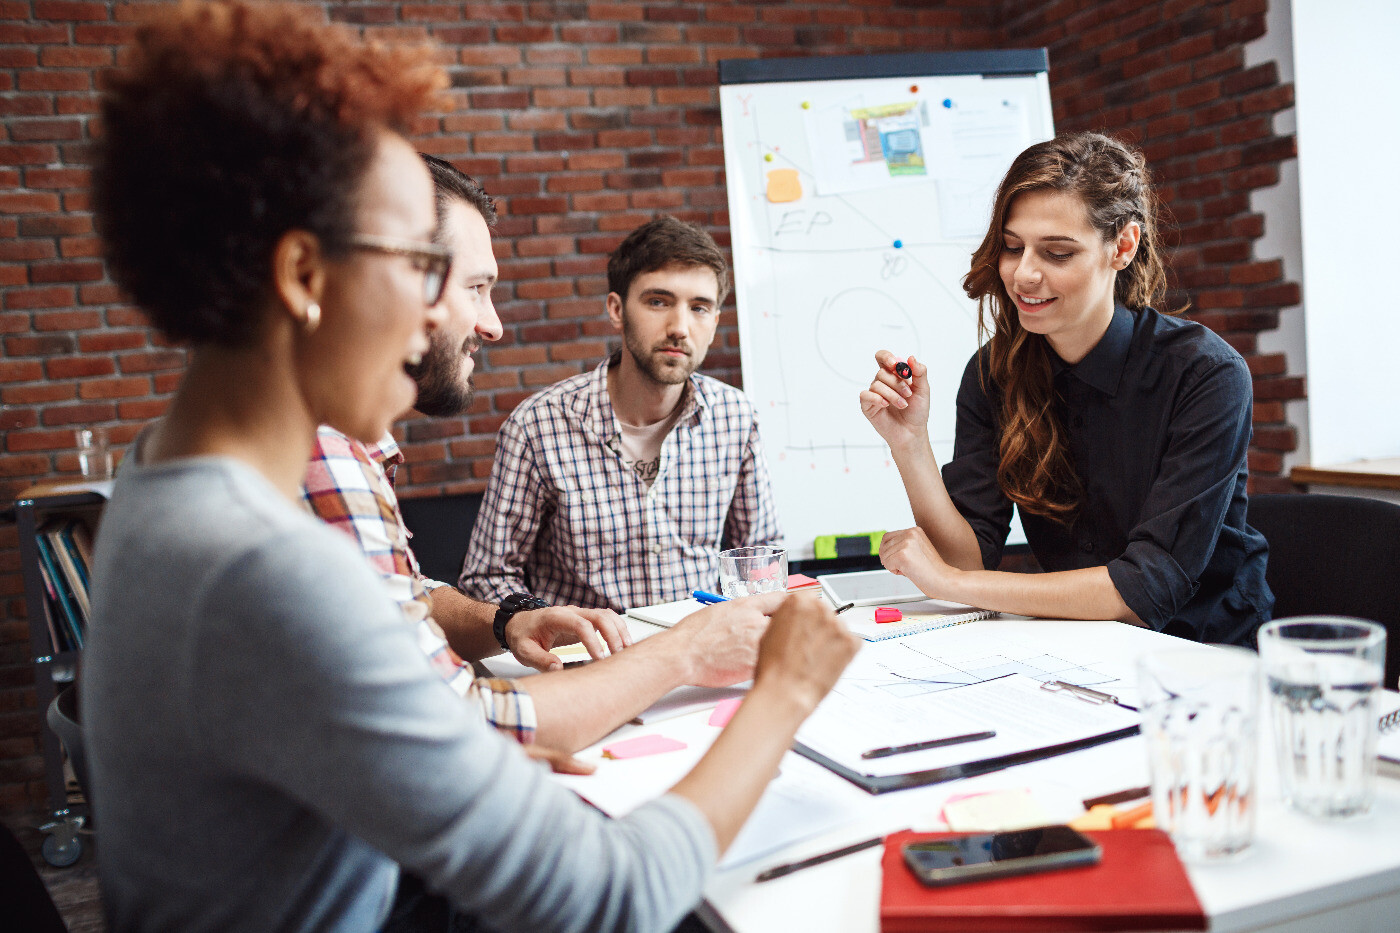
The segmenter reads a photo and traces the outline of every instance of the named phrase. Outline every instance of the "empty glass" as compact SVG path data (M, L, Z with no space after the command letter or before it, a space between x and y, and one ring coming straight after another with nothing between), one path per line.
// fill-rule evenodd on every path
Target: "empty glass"
M107 431L103 426L76 430L75 437L81 473L85 480L106 480L112 478L113 468L113 459Z
M731 599L762 593L787 590L787 554L784 548L765 546L728 549L720 552L720 578L722 595Z

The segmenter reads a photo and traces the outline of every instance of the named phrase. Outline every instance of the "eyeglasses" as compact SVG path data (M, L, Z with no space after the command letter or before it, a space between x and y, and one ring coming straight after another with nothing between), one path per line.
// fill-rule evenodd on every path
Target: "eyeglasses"
M423 273L423 297L426 306L431 308L441 301L452 265L453 255L449 248L439 245L357 232L349 236L346 242L353 247L387 254L404 256L410 259L413 268Z

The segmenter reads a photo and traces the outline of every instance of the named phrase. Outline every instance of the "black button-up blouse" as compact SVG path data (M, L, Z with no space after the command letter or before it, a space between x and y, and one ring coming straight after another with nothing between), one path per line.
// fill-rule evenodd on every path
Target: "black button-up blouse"
M1257 627L1269 619L1274 598L1265 581L1267 542L1247 524L1247 451L1252 425L1252 380L1242 357L1222 339L1202 325L1147 309L1134 313L1119 305L1105 335L1083 360L1071 367L1053 355L1055 386L1072 459L1085 493L1081 508L1069 526L1022 512L1022 523L1038 563L1049 572L1105 565L1123 601L1152 629L1200 641L1253 646ZM998 566L1014 509L997 484L999 404L995 385L983 387L976 355L967 366L958 395L955 452L942 474L951 498L977 535L986 568Z

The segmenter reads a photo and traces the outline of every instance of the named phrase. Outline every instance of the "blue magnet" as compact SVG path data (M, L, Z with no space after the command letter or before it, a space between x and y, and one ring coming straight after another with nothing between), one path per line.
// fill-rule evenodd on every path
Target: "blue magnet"
M945 108L950 109L953 107L953 101L949 98L945 98L942 102L942 104Z
M897 239L893 241L893 248L897 249L901 249L903 245L902 239Z

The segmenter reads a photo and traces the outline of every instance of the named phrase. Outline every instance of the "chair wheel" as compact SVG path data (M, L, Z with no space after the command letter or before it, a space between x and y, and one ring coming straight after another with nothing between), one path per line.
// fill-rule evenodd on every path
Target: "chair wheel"
M82 855L82 841L75 835L70 836L67 841L61 841L56 835L50 835L44 839L41 849L45 861L53 867L67 867L76 863Z

